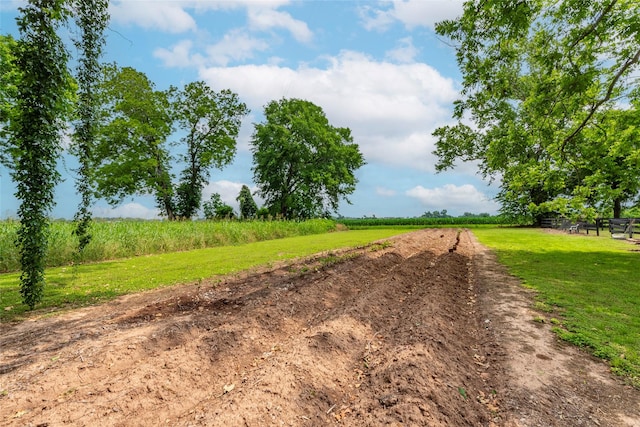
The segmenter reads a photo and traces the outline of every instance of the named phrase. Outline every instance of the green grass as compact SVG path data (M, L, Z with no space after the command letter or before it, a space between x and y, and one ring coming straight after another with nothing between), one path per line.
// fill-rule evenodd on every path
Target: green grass
M522 279L525 285L538 291L536 306L557 314L554 329L561 338L589 350L593 354L609 361L614 372L630 380L636 387L640 386L640 253L632 250L638 247L625 242L603 237L547 233L538 229L478 229L473 232L483 244L495 250L501 263L505 264L511 273Z
M244 244L130 258L121 260L46 269L47 282L42 303L38 304L38 313L76 307L105 301L124 294L183 283L195 283L202 280L284 260L307 256L316 253L339 248L359 246L402 233L396 229L381 229L339 232L294 237ZM18 281L19 273L0 274L0 321L22 320L29 315L28 307L21 303Z
M47 267L70 265L79 262L92 262L117 259L150 254L166 253L211 247L239 244L292 236L325 233L335 228L335 222L328 220L313 220L300 222L288 221L175 221L113 220L115 221L95 221L90 231L93 238L84 251L81 258L77 259L77 240L73 234L74 223L66 221L54 221L50 226L49 247L47 261ZM20 270L19 254L15 244L18 221L0 221L0 273Z

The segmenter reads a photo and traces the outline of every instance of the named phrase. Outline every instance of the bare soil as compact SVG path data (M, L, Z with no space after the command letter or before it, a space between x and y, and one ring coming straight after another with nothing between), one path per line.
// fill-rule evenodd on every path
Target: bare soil
M556 340L546 323L533 322L532 294L521 286L467 230L422 230L390 239L391 244L325 254L288 264L197 285L182 286L124 297L107 304L3 326L0 335L0 424L10 426L203 426L400 426L640 426L640 392L610 375L606 364Z

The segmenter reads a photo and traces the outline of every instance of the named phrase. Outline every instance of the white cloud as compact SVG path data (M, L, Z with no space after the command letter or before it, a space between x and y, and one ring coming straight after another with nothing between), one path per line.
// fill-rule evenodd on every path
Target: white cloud
M446 184L441 187L433 188L426 188L420 185L408 190L405 194L410 197L418 199L427 210L441 210L445 209L451 212L460 214L465 212L480 213L496 213L499 207L497 203L481 192L475 186L468 184L458 186L453 184Z
M255 38L240 29L236 29L231 31L224 36L222 40L214 45L209 46L206 50L210 64L225 66L231 61L240 61L252 58L255 51L263 51L268 49L269 45L263 40Z
M435 159L431 154L434 148L433 130L443 122L449 120L451 104L458 96L452 80L444 77L426 63L394 64L386 62L377 62L362 54L346 51L338 56L327 58L328 68L301 66L296 69L274 65L247 65L232 67L201 68L200 77L217 90L229 88L237 92L255 113L261 112L269 101L284 98L299 98L308 100L322 107L333 126L349 127L367 161L375 161L433 172Z
M389 10L380 9L367 5L359 8L359 14L364 28L369 31L373 30L384 31L390 27L395 21L395 19Z
M385 57L390 60L399 63L410 63L414 62L416 56L419 52L417 48L413 44L412 37L407 37L399 40L399 46L392 50L386 52Z
M132 218L155 219L160 219L159 209L155 208L148 208L139 203L131 202L112 208L114 207L97 206L93 208L93 216L100 218Z
M313 34L310 30L305 22L293 18L289 13L279 11L269 8L258 8L250 6L248 10L249 25L251 29L265 31L274 28L282 28L289 31L297 41L305 43L311 41Z
M137 25L146 29L153 29L170 33L180 33L190 31L195 31L197 27L196 23L192 16L185 11L182 4L178 2L154 1L152 5L148 2L136 1L122 1L111 3L109 9L111 19L115 22L126 25Z
M193 66L201 66L205 64L204 58L200 54L191 55L191 49L193 44L191 40L183 40L173 45L170 49L160 48L154 50L153 55L162 60L167 67L183 68Z
M361 7L360 12L363 26L368 30L373 30L384 31L395 22L399 21L409 29L421 26L433 28L437 22L447 19L453 19L462 14L463 9L462 7L464 0L393 0L390 2L381 2L381 6L377 8L369 6Z
M375 191L377 195L384 197L392 197L396 195L398 193L394 190L383 187L376 187Z

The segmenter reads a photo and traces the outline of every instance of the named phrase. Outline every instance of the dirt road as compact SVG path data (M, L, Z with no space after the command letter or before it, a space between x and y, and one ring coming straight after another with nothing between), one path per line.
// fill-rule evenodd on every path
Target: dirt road
M612 377L603 363L555 340L547 325L534 322L530 296L466 230L425 230L406 234L372 247L328 254L263 271L255 271L222 280L129 296L111 303L13 325L2 325L0 336L0 424L11 426L203 426L387 426L640 426L640 392Z

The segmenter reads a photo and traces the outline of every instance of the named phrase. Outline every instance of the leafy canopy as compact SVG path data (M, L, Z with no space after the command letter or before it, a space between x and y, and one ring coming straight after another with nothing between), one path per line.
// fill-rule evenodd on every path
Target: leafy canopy
M252 147L254 181L259 187L259 193L264 199L272 215L290 219L303 219L330 215L330 211L337 211L339 200L343 198L348 201L347 196L354 191L357 181L354 172L365 163L357 145L353 141L350 129L335 127L330 124L321 108L308 101L297 99L284 99L270 102L264 109L265 122L256 124L251 143Z
M170 89L172 116L179 128L188 133L179 142L186 150L179 158L185 166L181 174L181 180L177 187L177 213L180 218L192 218L200 208L203 187L207 183L212 168L220 169L231 163L236 153L236 142L242 120L249 112L247 106L240 101L237 94L229 90L215 92L202 81L186 84L182 90L175 88Z
M487 0L465 2L463 15L457 19L440 22L435 28L438 33L449 38L455 45L458 63L463 75L461 98L455 103L454 116L456 124L439 128L433 133L438 139L436 153L439 158L437 170L452 168L456 161L477 161L483 176L501 179L501 190L498 198L502 203L503 212L515 215L535 215L540 213L539 207L560 197L573 201L576 207L605 200L590 200L581 193L584 186L576 162L584 152L585 133L595 134L592 129L600 117L612 109L618 101L635 98L640 56L640 3L633 0L536 0L518 1ZM594 165L588 174L598 175ZM606 145L608 138L601 138L599 142Z

